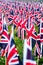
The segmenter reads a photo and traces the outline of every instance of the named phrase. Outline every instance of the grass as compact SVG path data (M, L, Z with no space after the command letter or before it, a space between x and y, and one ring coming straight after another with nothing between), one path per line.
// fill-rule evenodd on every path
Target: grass
M0 65L5 65L5 57L0 57Z

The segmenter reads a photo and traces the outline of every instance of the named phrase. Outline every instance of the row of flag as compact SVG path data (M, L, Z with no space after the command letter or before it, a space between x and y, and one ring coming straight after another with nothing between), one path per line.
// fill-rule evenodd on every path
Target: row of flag
M36 65L36 62L32 60L32 53L31 52L32 52L31 48L32 47L30 43L30 38L32 37L33 38L36 40L37 39L40 38L39 36L34 34L35 31L34 24L38 24L39 26L40 20L42 16L42 10L43 10L43 6L42 5L40 5L40 3L37 4L38 3L34 4L33 3L31 4L31 3L29 3L27 4L27 3L14 2L14 3L10 2L5 4L6 3L0 2L0 7L2 7L2 9L0 10L1 14L3 10L2 10L4 8L4 13L7 14L9 20L10 17L14 21L10 23L10 24L12 23L18 27L17 31L18 30L18 37L20 37L20 29L21 29L21 34L22 34L22 37L21 38L23 38L24 39L24 30L26 31L27 38L29 39L27 43L27 40L25 41L25 43L24 43L24 53L23 53L24 54L24 58L23 58L23 65ZM18 64L19 65L19 60L18 60L18 53L16 48L14 44L14 39L13 39L13 32L12 32L12 34L10 35L10 38L9 35L7 33L8 32L7 25L5 21L6 21L4 17L4 25L3 25L3 28L1 29L1 27L0 28L1 31L3 29L4 30L5 27L5 31L3 31L0 34L3 35L5 37L4 39L6 39L7 36L7 40L4 40L4 41L2 40L3 42L0 44L2 47L4 47L4 50L2 50L3 51L2 56L5 55L7 53L7 56L6 56L7 57L6 65L17 65ZM7 45L6 45L6 42L8 42ZM2 43L5 43L5 45L2 44ZM2 22L3 22L3 18L2 18ZM25 52L25 49L26 49L26 52ZM40 15L41 17L39 17ZM10 7L10 6L12 6ZM30 11L28 12L28 11ZM9 40L11 40L9 41ZM7 46L5 47L5 46ZM3 17L3 16L2 16ZM9 23L8 23L9 24ZM34 23L34 24L33 24ZM12 30L13 31L13 30ZM3 33L2 33L3 32ZM1 41L0 42L1 42ZM26 45L25 45L26 44ZM29 56L30 55L30 56Z
M1 34L2 38L1 37L0 44L1 45L0 48L2 45L2 51L1 56L5 56L6 58L6 65L19 65L20 61L19 63L19 58L17 57L19 57L17 49L14 43L13 32L13 25L12 27L12 31L10 37L9 36L7 28L6 20L5 19L3 25L4 23L3 28L3 30ZM32 65L31 61L30 63L25 64L28 65L31 63L31 65ZM36 63L34 64L36 65ZM23 24L24 24L24 23L23 22ZM24 28L24 25L23 26ZM22 29L22 26L21 27ZM33 27L32 26L32 28L33 28ZM27 44L27 43L26 42L26 44ZM24 47L24 49L25 49L25 48ZM30 53L30 52L29 51L29 53ZM30 55L30 57L31 57L31 56ZM26 59L27 61L27 58ZM28 57L28 59L29 59L29 58ZM23 58L23 60L24 60L24 59ZM31 59L30 58L30 60L31 60ZM29 61L28 60L28 62L29 62Z
M0 12L1 12L0 14L2 13L2 10L4 10L5 13L6 14L8 15L8 18L9 18L9 14L11 18L11 15L14 16L16 15L18 16L18 18L21 18L21 17L25 19L25 18L29 18L29 16L32 22L33 22L39 25L40 24L40 20L43 16L42 15L43 14L42 11L43 11L43 6L42 6L43 4L40 3L37 4L37 3L34 3L34 4L29 2L29 1L28 4L27 3L22 3L22 2L8 2L5 4L6 3L0 2ZM3 9L4 8L4 9Z

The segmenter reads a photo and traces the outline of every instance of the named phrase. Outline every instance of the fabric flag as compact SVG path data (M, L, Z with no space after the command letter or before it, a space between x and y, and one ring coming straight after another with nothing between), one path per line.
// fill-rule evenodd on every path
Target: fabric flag
M0 42L1 52L1 56L5 56L8 48L9 36L6 31L3 31L2 35L1 36Z
M32 60L32 47L30 43L30 38L29 40L25 39L24 42L24 47L23 58L23 65L36 65L36 61Z
M40 23L40 34L43 34L43 18L41 18Z
M3 28L4 24L2 27L3 30L1 34L0 33L1 38L0 36L0 42L1 52L1 56L5 56L8 48L8 45L7 47L9 40L9 35L7 30ZM2 24L3 24L3 23L2 22Z
M3 31L2 36L5 36L6 39L9 40L9 35L8 30L7 23L5 19L5 18L4 16L3 25Z
M8 51L8 42L5 44L3 44L3 49L1 49L1 56L5 56L6 58L6 54Z
M33 51L38 53L39 57L41 57L41 51L37 42L36 41L35 47L36 51L35 50ZM36 55L36 54L35 53L35 55Z
M12 26L12 31L9 44L10 45L9 48L7 58L6 65L19 65L18 52L16 47L14 43L13 34L13 28Z
M1 20L0 22L0 34L2 34L3 30L3 24Z

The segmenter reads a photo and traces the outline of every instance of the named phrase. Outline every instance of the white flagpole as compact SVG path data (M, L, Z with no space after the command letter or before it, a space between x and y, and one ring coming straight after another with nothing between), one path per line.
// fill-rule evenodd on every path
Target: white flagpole
M21 39L24 40L24 29L22 29L21 32Z
M19 28L18 26L17 32L18 38L20 33L19 31Z
M6 65L6 53L5 55L5 65Z
M27 39L24 39L24 45L23 49L24 47L23 52L23 65L27 65L25 64L26 60L26 56L27 50L26 52L27 48L26 45L27 47L26 43L27 45Z
M12 25L12 32L11 36L14 37L14 25Z
M2 23L4 20L4 12L2 12Z

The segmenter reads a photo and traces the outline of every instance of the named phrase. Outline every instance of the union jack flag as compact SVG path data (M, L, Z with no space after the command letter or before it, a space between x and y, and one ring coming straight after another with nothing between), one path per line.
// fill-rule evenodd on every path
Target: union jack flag
M1 35L0 43L0 47L4 50L1 50L1 56L5 56L6 52L7 52L8 48L9 36L7 31L5 30L4 30Z
M41 51L39 46L36 40L35 49L37 49L33 51L36 53L36 57L38 54L40 58L41 56Z
M15 43L13 38L12 34L11 34L9 46L9 48L8 52L6 65L19 65L18 52L16 47L14 43Z
M1 52L1 56L5 56L8 50L8 48L9 36L6 25L7 24L3 23L3 30L1 34L0 35L1 36L0 41Z
M25 39L24 44L24 48L23 59L23 65L36 65L36 60L35 62L32 58L32 50L30 42L30 38L29 40Z

